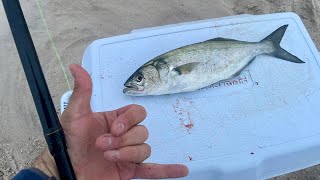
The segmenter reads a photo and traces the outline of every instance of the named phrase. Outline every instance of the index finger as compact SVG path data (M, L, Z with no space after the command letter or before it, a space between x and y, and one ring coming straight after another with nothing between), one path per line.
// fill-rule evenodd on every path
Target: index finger
M138 105L131 105L131 107L127 109L121 114L116 118L112 124L111 129L111 134L115 136L119 136L123 134L129 130L131 128L141 122L146 118L146 111L142 106Z

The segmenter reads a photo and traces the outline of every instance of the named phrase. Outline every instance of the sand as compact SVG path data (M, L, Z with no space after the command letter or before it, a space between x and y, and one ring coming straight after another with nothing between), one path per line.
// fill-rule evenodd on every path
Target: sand
M320 0L285 0L281 1L271 0L230 0L225 1L195 0L121 0L117 1L105 0L79 0L75 1L63 0L54 1L41 1L43 10L51 33L58 52L62 58L65 66L72 63L80 63L85 48L93 40L127 33L134 29L212 18L244 13L253 14L260 14L277 12L292 11L300 15L317 47L320 48L320 19ZM8 179L20 170L30 166L32 162L46 146L30 92L10 31L1 3L0 8L0 114L0 180ZM38 11L35 0L21 2L48 84L58 113L60 112L59 101L62 94L69 89L52 49ZM275 178L273 179L320 179L320 167L316 166L311 168ZM72 83L72 79L68 71L68 78Z

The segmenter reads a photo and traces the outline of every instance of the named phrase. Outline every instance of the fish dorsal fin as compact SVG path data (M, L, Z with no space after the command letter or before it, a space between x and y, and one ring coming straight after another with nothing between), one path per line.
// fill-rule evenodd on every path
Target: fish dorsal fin
M177 67L172 70L175 71L179 74L179 75L188 74L199 64L201 63L199 62L191 62L193 63L188 63Z
M216 37L218 38L214 38L207 41L237 41L239 40L225 38L220 37Z

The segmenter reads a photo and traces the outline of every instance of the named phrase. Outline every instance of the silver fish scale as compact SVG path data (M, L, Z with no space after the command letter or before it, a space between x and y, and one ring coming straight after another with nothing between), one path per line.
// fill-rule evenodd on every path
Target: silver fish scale
M273 46L271 42L257 43L253 43L233 41L209 41L202 43L196 44L192 46L187 46L165 54L163 56L170 69L169 78L163 78L167 80L165 89L171 93L195 90L214 83L222 79L226 79L232 77L237 72L241 70L256 56L260 54L273 52ZM190 73L179 75L172 69L190 63L194 63L195 62L200 62Z

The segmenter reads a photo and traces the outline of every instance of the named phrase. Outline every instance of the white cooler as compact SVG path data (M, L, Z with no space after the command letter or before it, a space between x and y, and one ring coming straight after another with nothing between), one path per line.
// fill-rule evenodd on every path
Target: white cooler
M82 65L89 73L93 81L93 94L91 104L93 111L109 111L133 103L143 105L148 113L148 117L143 123L149 130L150 135L147 142L152 148L152 155L146 162L165 163L181 163L187 165L190 170L190 175L183 179L216 180L255 180L269 178L301 169L320 163L320 71L319 66L320 58L316 48L299 17L292 13L262 15L244 15L186 23L133 31L129 34L97 40L88 46L84 54ZM230 38L245 41L259 41L284 24L289 25L284 37L281 42L282 47L307 63L298 64L285 61L269 56L260 56L237 77L233 79L217 83L207 88L193 92L170 95L139 97L131 97L123 94L124 82L135 70L152 58L179 47L218 37ZM61 99L61 110L67 105L71 92L67 92Z

